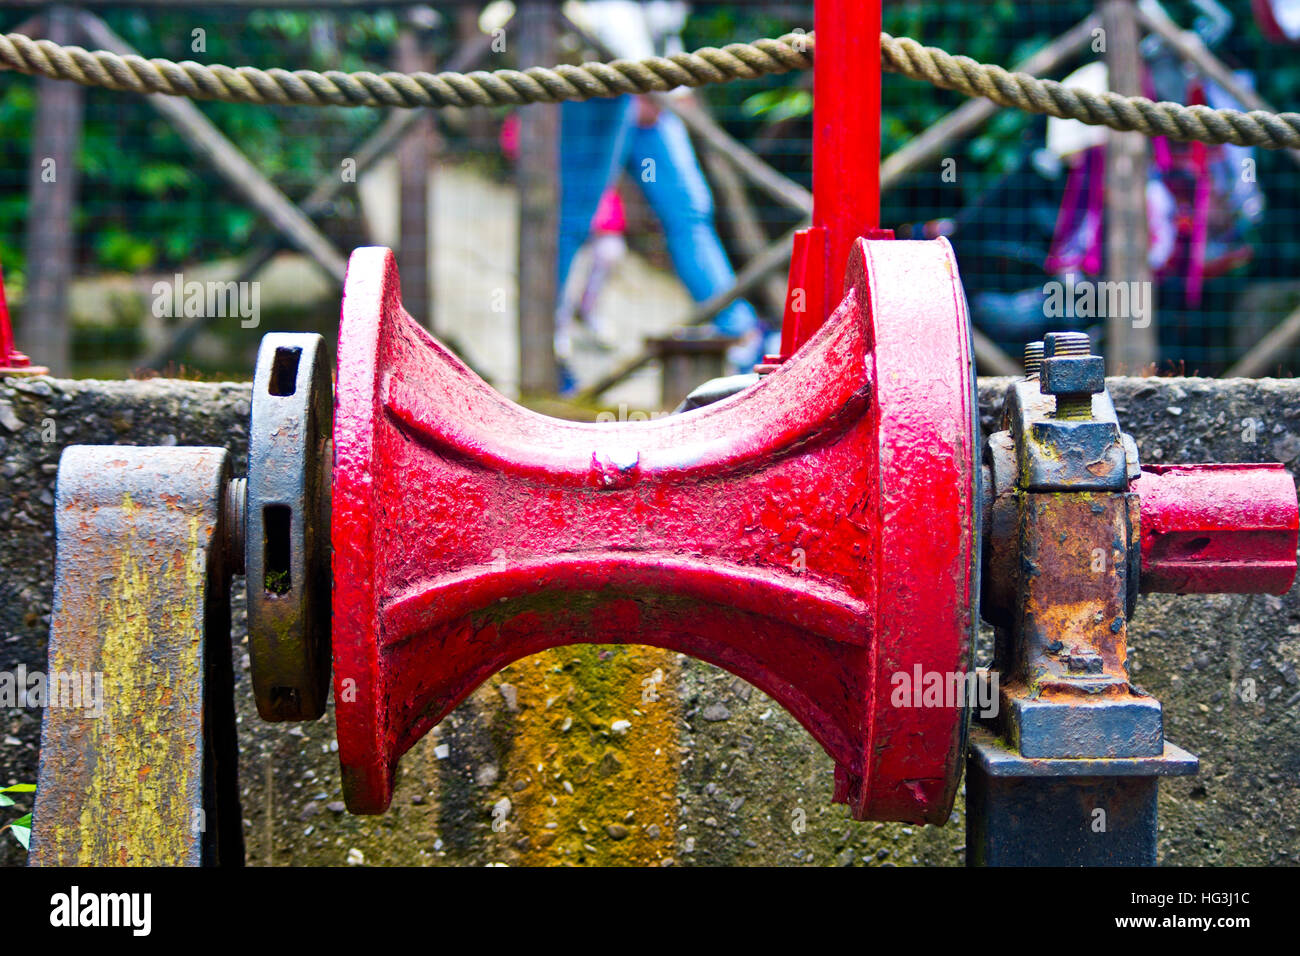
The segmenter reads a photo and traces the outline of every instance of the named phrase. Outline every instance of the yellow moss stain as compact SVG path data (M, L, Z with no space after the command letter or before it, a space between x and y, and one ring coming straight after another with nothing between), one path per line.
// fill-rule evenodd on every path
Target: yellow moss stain
M202 730L196 720L192 729L177 725L181 715L198 712L187 696L200 690L202 661L197 646L203 631L201 595L204 587L203 563L190 558L198 552L200 517L190 518L188 548L166 555L158 549L140 553L141 540L134 528L125 533L110 559L115 563L105 581L98 617L103 626L98 667L103 673L103 717L90 721L87 752L97 756L80 803L80 862L115 862L122 865L178 864L188 861L193 834L202 821L192 819L185 796L200 784L190 776L202 772L194 757ZM150 652L179 629L193 636L194 648L175 649L176 670L154 666ZM121 513L129 524L139 509L128 496L123 501ZM126 837L121 843L105 843L109 831ZM109 829L101 825L106 813L118 821ZM166 589L167 599L149 599Z
M676 654L644 646L578 645L551 650L511 665L492 679L498 690L503 683L514 686L518 713L509 713L503 704L502 728L510 740L499 789L512 803L507 826L495 834L504 858L517 865L659 865L672 858L677 820L677 787L679 772Z

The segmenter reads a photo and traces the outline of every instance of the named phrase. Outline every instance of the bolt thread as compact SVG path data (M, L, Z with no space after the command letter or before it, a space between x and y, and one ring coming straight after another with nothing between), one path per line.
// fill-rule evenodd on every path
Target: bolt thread
M1086 356L1091 355L1091 341L1087 333L1077 332L1059 332L1050 334L1049 339L1052 346L1052 355L1061 357L1068 356Z
M1060 395L1056 396L1055 418L1059 420L1087 420L1091 418L1092 408L1092 394L1082 395Z
M1040 341L1026 343L1024 350L1023 362L1025 377L1032 378L1039 376L1044 355L1044 343Z
M1044 363L1056 358L1073 357L1091 356L1091 340L1085 332L1053 332L1046 335L1044 339ZM1056 394L1054 417L1059 420L1089 420L1092 416L1092 395L1087 393L1081 394Z

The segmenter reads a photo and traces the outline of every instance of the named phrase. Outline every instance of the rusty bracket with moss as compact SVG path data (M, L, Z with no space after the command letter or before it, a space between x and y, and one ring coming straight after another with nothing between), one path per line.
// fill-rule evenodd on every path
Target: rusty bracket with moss
M47 706L44 715L31 856L34 865L208 865L243 862L230 651L230 580L237 573L261 585L248 588L248 629L255 699L262 717L275 721L313 719L325 710L330 669L329 485L332 384L323 340L316 334L271 333L263 341L254 378L248 476L233 479L226 449L71 446L62 455L57 480L55 594L49 653L49 673L79 695L69 706Z
M1165 740L1162 704L1129 679L1128 628L1140 592L1203 593L1286 593L1294 579L1297 523L1296 491L1282 464L1215 464L1142 468L1134 439L1123 433L1103 379L1103 364L1084 333L1054 333L1026 348L1025 377L1008 387L999 431L990 436L985 449L987 534L981 612L996 632L992 671L998 678L998 705L973 732L967 770L968 862L991 865L1153 865L1156 861L1158 778L1197 772L1197 758Z
M51 690L44 709L30 864L41 866L158 866L243 864L243 847L236 769L237 756L230 643L230 583L236 550L234 520L228 507L229 455L221 448L69 446L60 459L56 499L57 550L48 678Z

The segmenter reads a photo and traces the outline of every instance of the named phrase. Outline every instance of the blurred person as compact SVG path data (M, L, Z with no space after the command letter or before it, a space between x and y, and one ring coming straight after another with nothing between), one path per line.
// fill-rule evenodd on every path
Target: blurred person
M563 104L561 118L561 201L557 258L558 288L564 290L576 254L587 238L602 196L623 170L637 183L662 226L675 271L695 301L702 301L734 284L734 272L713 223L713 198L682 121L646 96L627 96ZM589 0L565 4L565 12L618 58L639 59L682 51L680 33L688 14L688 4L671 0ZM732 366L745 371L762 358L764 329L752 305L738 298L716 316L711 326L718 334L739 340L728 356ZM572 389L572 376L565 367L562 376L566 389Z
M567 284L559 289L561 304L556 314L554 344L556 356L566 363L572 356L573 323L575 319L589 329L598 348L605 351L612 350L612 341L607 326L596 307L600 295L615 265L627 254L626 236L627 222L623 202L616 186L610 186L602 196L590 226L590 235L574 258L574 262L584 262L585 274L576 276L571 265ZM517 160L519 148L519 115L515 113L505 117L500 130L499 143L503 153L511 162Z
M570 356L573 323L575 319L589 330L597 347L606 351L612 349L612 340L608 326L597 307L599 297L615 265L627 254L625 235L627 228L626 213L617 187L611 186L602 196L591 225L590 236L584 247L586 251L585 274L579 276L571 274L567 288L562 290L563 302L556 321L556 354L564 360Z

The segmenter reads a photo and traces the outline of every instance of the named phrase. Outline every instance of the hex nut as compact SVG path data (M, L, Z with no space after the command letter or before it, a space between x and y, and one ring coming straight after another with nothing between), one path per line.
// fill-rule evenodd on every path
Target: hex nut
M1044 359L1040 371L1040 389L1042 393L1052 395L1098 394L1105 389L1105 362L1102 356L1059 356Z

